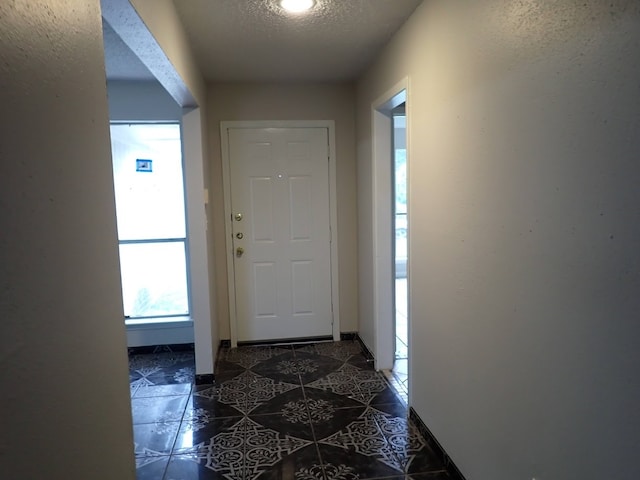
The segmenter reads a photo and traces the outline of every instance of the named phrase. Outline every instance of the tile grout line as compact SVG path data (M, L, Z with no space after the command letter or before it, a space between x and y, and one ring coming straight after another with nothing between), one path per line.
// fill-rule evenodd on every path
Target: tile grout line
M305 402L305 407L309 424L313 438L313 442L315 449L320 465L324 479L326 479L326 474L324 466L324 462L323 458L319 449L319 444L318 439L316 435L315 429L311 420L311 414L308 403L308 399L306 389L302 381L302 378L299 374L300 382L303 394L303 398Z

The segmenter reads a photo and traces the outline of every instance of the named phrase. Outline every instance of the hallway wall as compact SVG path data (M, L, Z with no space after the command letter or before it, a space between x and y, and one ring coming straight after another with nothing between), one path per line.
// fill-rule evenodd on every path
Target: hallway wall
M215 314L215 296L217 292L214 275L214 260L207 253L212 241L210 231L211 214L206 205L205 191L209 189L208 134L206 105L207 89L190 47L185 30L179 18L172 0L101 0L116 9L114 21L124 23L124 30L131 28L130 21L124 14L130 3L162 51L158 58L145 40L144 32L136 32L131 42L135 44L137 54L151 55L150 64L146 65L175 100L183 109L183 151L186 163L194 168L187 169L185 179L188 192L189 231L190 241L191 306L194 328L197 374L208 374L212 372L219 344L218 329L218 320Z
M360 331L372 331L372 212L371 103L405 76L409 76L408 114L410 182L410 384L411 404L468 479L639 479L638 448L640 382L637 372L640 361L638 313L640 309L640 161L640 62L640 5L633 1L514 1L455 2L425 0L357 86L357 109Z
M355 130L355 90L352 84L320 84L316 85L300 84L283 85L267 84L213 84L208 87L209 136L211 197L210 206L213 218L213 257L216 265L215 282L218 287L216 300L221 339L230 339L228 289L226 263L225 236L220 128L220 121L263 120L335 120L336 136L336 155L338 210L338 240L341 332L356 331L358 326L356 279L357 271L356 228L356 199Z
M124 81L107 81L107 87L110 121L115 122L180 122L182 115L182 109L158 82Z
M121 293L101 23L99 3L52 0L0 2L0 251L0 453L0 477L9 479L78 478L134 480L135 476L126 344Z

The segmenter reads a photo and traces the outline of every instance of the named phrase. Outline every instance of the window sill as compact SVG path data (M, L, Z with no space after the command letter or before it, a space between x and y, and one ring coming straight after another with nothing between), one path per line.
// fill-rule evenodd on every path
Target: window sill
M134 319L125 319L125 324L127 329L174 328L188 327L193 326L193 320L188 316L183 316L179 317L172 317L168 318L164 317L156 318Z

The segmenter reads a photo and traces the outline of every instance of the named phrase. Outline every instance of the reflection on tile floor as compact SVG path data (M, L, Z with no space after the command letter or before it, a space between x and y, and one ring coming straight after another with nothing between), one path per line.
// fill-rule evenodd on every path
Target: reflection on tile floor
M391 383L402 396L406 404L408 395L408 317L407 278L395 278L395 303L396 307L395 320L396 337L395 342L396 346L394 368L389 372L384 372Z
M213 385L193 386L194 358L191 352L168 352L130 356L130 372L137 478L158 480L259 479L329 480L384 479L394 480L425 479L437 480L450 478L443 465L408 419L407 408L382 374L375 372L364 356L357 341L286 346L263 346L221 350Z

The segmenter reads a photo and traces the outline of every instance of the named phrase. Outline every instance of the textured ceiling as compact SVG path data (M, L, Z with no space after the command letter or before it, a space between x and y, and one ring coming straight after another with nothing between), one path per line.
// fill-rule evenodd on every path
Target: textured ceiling
M197 61L206 80L213 81L342 81L356 79L371 62L379 51L412 13L422 0L317 0L314 9L305 15L292 15L283 11L277 0L173 0L186 31Z
M423 0L317 0L313 11L303 15L287 14L279 5L279 0L173 0L203 76L209 81L247 82L276 81L292 82L307 81L319 82L352 80L358 77ZM153 80L154 76L108 24L103 21L107 78L111 80Z

